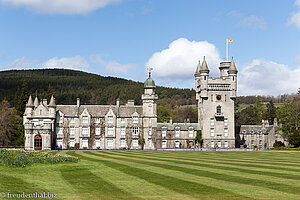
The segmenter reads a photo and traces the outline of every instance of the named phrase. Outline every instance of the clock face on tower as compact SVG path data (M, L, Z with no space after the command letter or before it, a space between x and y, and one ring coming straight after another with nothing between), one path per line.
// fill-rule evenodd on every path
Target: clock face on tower
M219 102L221 99L221 95L217 95L216 98Z

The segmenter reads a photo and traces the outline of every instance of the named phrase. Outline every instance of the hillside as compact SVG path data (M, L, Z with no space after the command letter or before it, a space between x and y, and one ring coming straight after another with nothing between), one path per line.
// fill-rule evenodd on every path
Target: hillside
M143 92L143 83L114 77L106 77L94 74L79 71L64 69L38 69L36 70L20 70L0 71L0 100L5 97L12 105L17 88L22 86L23 82L27 82L30 92L33 96L37 93L40 98L45 98L50 84L54 91L57 104L75 104L77 97L80 97L82 104L113 104L117 98L120 98L122 104L129 99L134 99L137 104L141 104L141 95ZM156 91L162 104L165 104L162 102L169 102L175 106L180 105L195 104L195 91L188 89L181 89L161 87L157 87Z

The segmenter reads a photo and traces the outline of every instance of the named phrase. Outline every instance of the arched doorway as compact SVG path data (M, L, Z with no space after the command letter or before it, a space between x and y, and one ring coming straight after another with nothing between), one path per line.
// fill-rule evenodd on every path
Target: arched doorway
M42 150L42 136L40 135L36 135L34 139L34 150Z

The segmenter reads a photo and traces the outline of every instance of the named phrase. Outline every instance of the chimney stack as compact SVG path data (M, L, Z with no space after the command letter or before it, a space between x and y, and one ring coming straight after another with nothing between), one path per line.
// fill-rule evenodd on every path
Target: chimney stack
M80 98L77 98L77 107L80 107Z
M169 120L170 124L172 124L173 123L172 118L171 116Z
M120 100L118 98L116 101L116 106L119 107L120 107Z

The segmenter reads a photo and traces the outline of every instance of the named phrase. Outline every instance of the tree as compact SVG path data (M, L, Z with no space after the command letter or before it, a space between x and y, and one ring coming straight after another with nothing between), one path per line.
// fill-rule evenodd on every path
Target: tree
M6 146L11 145L12 141L12 136L15 129L15 125L14 110L10 108L9 102L5 99L0 103L0 146Z
M51 97L54 96L54 91L50 84L49 83L47 94L47 102L50 102Z
M162 106L158 106L158 122L162 123L165 120L170 121L168 120L172 117L170 113L166 108Z
M294 147L300 147L300 130L295 130L294 133L290 134L289 137L289 143L292 145L294 145Z
M267 109L264 115L265 115L264 118L265 119L267 119L272 126L274 122L274 118L276 118L276 106L275 108L274 104L272 100L267 104Z
M138 141L138 143L141 147L143 151L144 148L145 142L145 139L142 137L140 137Z
M197 130L196 136L194 140L195 140L195 144L199 144L199 148L202 147L203 141L202 137L202 133L201 130Z
M14 100L15 109L16 109L19 116L22 116L24 114L26 105L27 102L29 97L29 93L28 86L26 82L23 82L22 87L20 90L19 87L15 95L15 102Z

